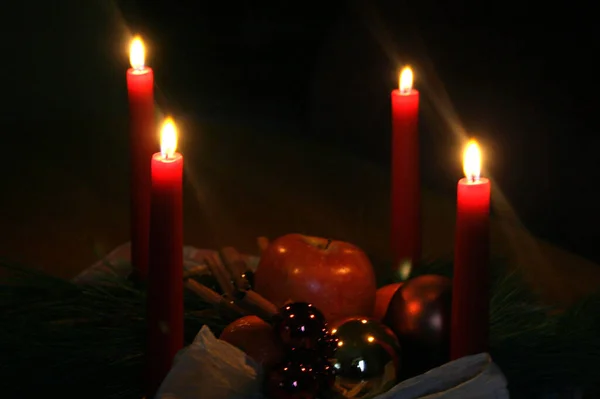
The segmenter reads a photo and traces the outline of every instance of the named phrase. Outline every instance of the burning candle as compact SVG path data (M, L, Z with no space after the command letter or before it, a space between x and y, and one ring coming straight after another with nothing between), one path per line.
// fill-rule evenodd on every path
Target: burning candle
M154 96L153 89L153 70L145 65L145 48L141 39L137 37L132 40L130 48L130 61L131 67L127 72L127 82L130 117L130 202L131 259L134 276L138 278L145 280L147 276L148 262L149 238L150 182L150 166L149 161L156 145L155 136Z
M399 78L399 89L392 91L392 160L391 183L391 247L396 260L395 267L402 265L413 265L419 261L421 248L420 209L419 158L418 120L419 102L419 92L413 88L413 73L410 67L405 67L401 72Z
M489 247L490 243L489 218L491 183L488 179L480 177L481 163L481 153L476 142L471 140L465 149L463 164L465 177L458 182L457 195L457 208L452 305L451 340L451 358L456 359L465 356L487 351L489 336Z
M184 309L183 302L183 229L182 190L183 156L176 152L177 136L175 125L171 119L167 119L162 127L161 136L161 151L152 156L151 165L151 195L150 250L147 299L148 303L147 314L149 339L147 356L148 378L147 398L153 397L171 367L175 355L183 346Z

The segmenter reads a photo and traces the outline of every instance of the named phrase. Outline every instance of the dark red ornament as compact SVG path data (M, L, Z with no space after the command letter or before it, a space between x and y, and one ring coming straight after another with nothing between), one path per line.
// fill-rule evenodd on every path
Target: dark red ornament
M338 341L339 341L338 337L334 335L327 331L318 343L318 351L323 359L331 359L334 355L338 345Z
M283 343L291 349L310 350L319 350L319 343L326 337L327 329L327 323L322 313L311 304L299 302L284 306L276 317L274 325L276 331L281 338Z
M330 358L323 351L323 347L319 346L320 350L293 349L289 351L287 356L288 360L305 366L312 370L319 385L319 399L327 398L332 395L327 395L335 384L335 379L336 373ZM327 342L328 345L337 344L337 337L327 333L327 341L321 341L320 344ZM328 346L325 351L329 351L331 350Z
M268 372L265 380L264 393L267 398L272 399L317 399L323 384L320 380L318 372L308 359L304 359L304 356L292 356L291 359L274 367Z
M451 308L451 297L452 283L449 278L437 275L423 275L408 280L396 292L392 298L387 312L384 321L395 333L403 349L403 373L402 377L407 378L420 374L449 361L449 339Z
M332 392L330 392L334 386L336 381L336 373L335 369L328 359L322 357L317 359L314 365L318 375L317 376L319 384L319 398L323 398L331 396Z

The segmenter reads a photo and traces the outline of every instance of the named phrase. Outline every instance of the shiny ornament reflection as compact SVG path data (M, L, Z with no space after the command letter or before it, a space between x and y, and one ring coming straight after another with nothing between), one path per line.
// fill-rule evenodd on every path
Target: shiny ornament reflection
M327 331L321 339L318 344L318 353L325 359L329 359L333 357L338 346L339 338Z
M337 337L338 341L336 351L330 362L335 370L335 384L333 389L341 397L360 399L366 399L374 397L388 390L396 384L400 366L399 356L400 346L396 337L390 329L376 320L367 318L350 318L338 322L331 326L331 333Z
M449 360L449 335L451 308L451 295L452 283L449 278L437 275L423 275L408 280L392 297L384 322L394 331L403 349L403 372L402 377L407 378L420 374L445 363Z
M292 349L296 349L319 350L319 342L326 336L327 330L327 324L325 318L321 312L311 304L302 302L297 302L286 305L280 309L279 314L276 316L274 326L282 341L285 345Z
M319 372L312 364L301 357L291 359L272 368L268 373L264 382L264 392L266 397L270 399L316 399L318 393L323 386L320 377Z

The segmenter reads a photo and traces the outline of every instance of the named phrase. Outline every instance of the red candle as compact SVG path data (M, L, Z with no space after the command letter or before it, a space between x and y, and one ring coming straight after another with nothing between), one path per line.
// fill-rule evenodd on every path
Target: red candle
M412 88L413 82L413 74L411 68L407 67L402 70L399 79L399 89L392 91L392 160L391 183L391 246L395 259L394 269L399 265L413 265L419 261L421 248L420 209L419 158L418 120L419 102L419 92Z
M176 152L177 136L173 121L167 118L161 132L161 152L153 155L151 162L151 175L152 179L151 200L150 254L149 263L147 301L148 342L147 361L148 373L147 398L153 397L172 365L173 358L183 346L184 309L183 300L183 231L182 188L183 156Z
M130 207L131 259L134 276L144 280L147 276L148 262L149 238L150 186L150 166L149 161L156 146L153 83L153 73L152 69L144 65L145 51L142 41L137 37L131 42L130 53L131 68L127 72L127 81L130 116L130 180Z
M472 141L467 146L464 156L464 165L465 177L459 181L457 192L457 212L452 303L451 342L451 358L456 359L469 355L488 351L489 333L489 278L489 248L490 242L489 217L491 184L488 179L480 177L481 155L477 142Z

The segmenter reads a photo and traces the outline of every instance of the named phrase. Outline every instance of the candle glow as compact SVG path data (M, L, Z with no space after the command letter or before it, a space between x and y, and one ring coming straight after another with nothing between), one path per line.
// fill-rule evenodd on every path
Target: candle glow
M174 122L171 118L167 118L163 124L161 131L161 153L162 157L166 159L173 158L177 148L177 135L176 128Z
M456 217L452 293L451 305L450 358L454 360L466 356L489 351L489 306L490 290L488 284L490 277L489 265L490 257L490 215L491 183L489 179L481 176L482 156L478 143L471 139L463 151L463 168L465 177L459 180L457 186Z
M413 83L414 77L413 72L411 68L407 66L403 68L399 76L399 89L400 93L405 94L409 94L412 90Z
M414 76L412 68L405 65L398 73L398 86L391 93L391 111L392 126L391 145L392 149L391 176L391 232L390 237L391 247L394 254L393 269L396 274L399 264L406 264L411 265L421 260L421 220L419 154L419 136L418 125L420 94L418 90L413 87L414 81Z
M464 152L463 159L463 169L465 176L469 182L475 182L480 180L481 166L481 152L479 146L475 140L471 140L467 145Z
M130 48L130 62L131 66L134 70L139 71L143 70L145 66L145 48L142 40L138 35L131 41Z

